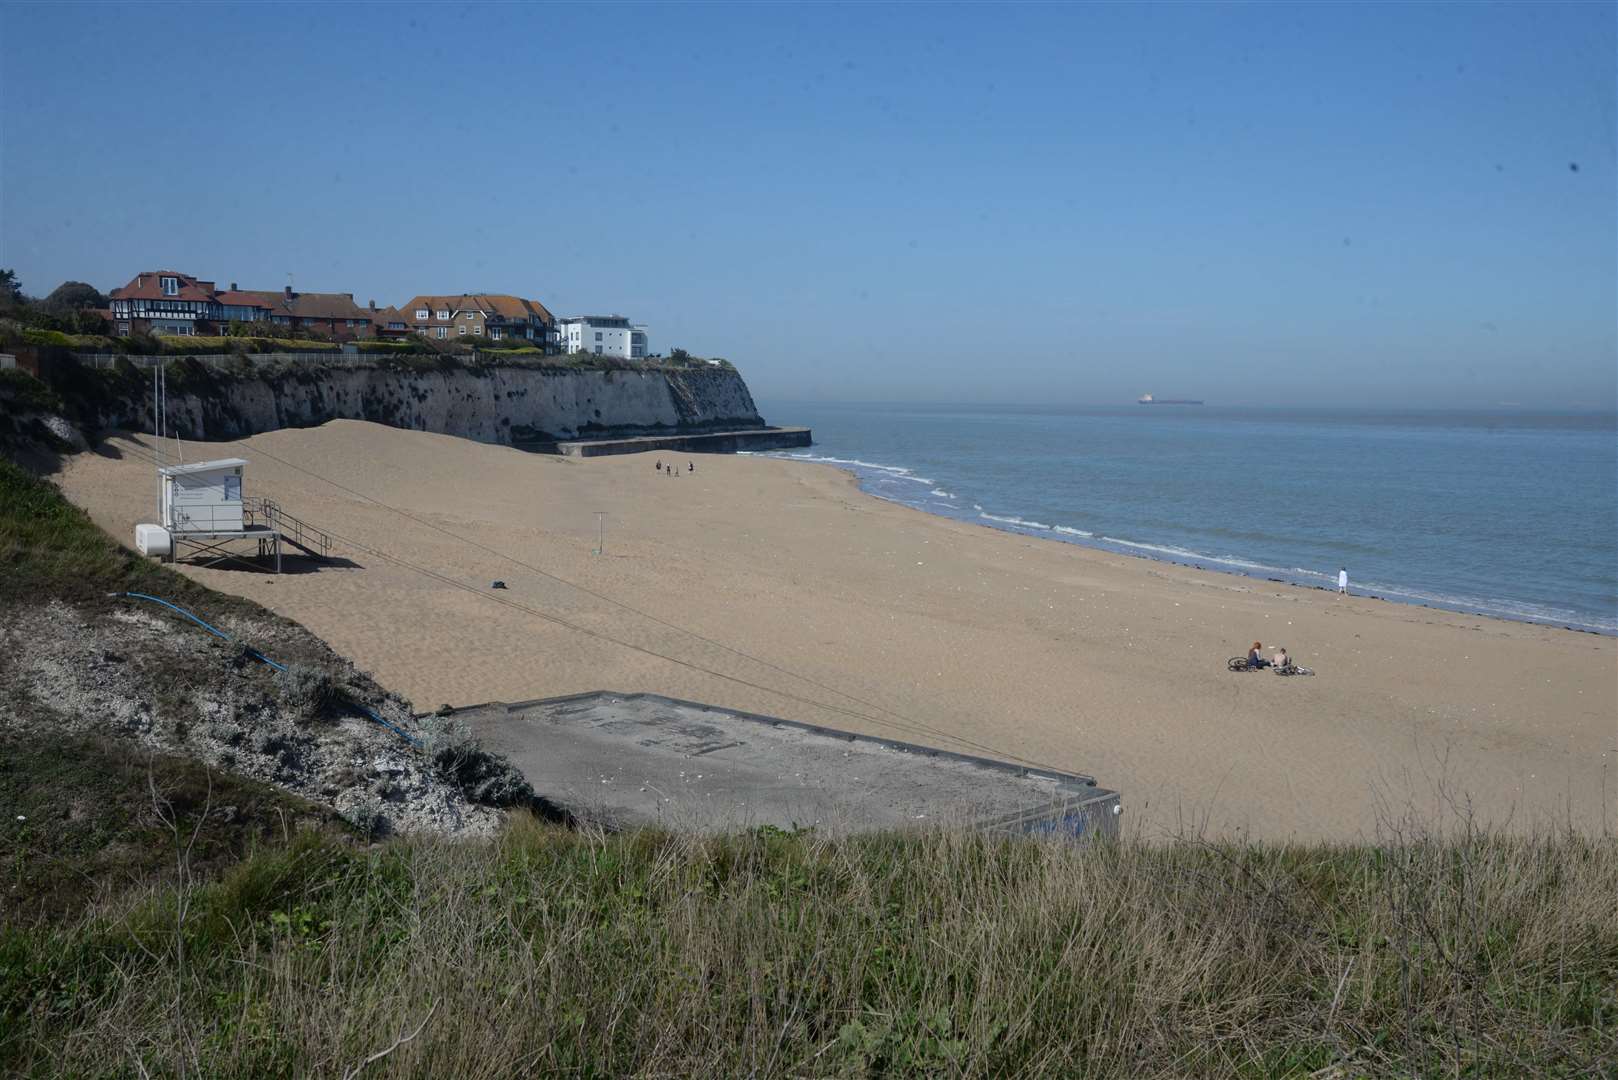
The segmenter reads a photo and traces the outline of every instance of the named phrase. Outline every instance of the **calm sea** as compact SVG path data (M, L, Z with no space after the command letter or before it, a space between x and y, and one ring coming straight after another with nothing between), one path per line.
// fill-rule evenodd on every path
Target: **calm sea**
M854 473L868 493L925 511L1028 535L1250 576L1334 588L1338 567L1347 566L1353 589L1393 600L1618 634L1618 417L1611 413L1282 410L1165 406L1074 408L766 403L762 411L772 422L813 427L813 448L770 455L834 463Z

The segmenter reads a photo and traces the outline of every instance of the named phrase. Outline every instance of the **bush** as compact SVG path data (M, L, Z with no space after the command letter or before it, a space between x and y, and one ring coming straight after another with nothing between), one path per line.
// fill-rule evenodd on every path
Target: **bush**
M63 402L60 396L44 383L27 373L16 369L0 369L0 402L5 402L8 411L62 412Z
M50 346L66 348L71 347L72 342L66 334L58 330L52 330L29 328L22 331L21 338L28 344L38 346Z
M535 792L521 772L503 755L484 749L472 735L466 722L455 717L435 716L422 720L421 749L441 778L457 787L470 801L496 807L531 805L536 801Z
M336 683L328 672L313 666L295 663L277 675L277 686L280 700L298 722L309 723L328 718L339 698Z

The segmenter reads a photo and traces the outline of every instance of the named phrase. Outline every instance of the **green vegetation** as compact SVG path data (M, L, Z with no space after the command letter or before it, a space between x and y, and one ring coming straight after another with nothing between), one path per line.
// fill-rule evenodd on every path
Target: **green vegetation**
M1079 847L943 832L836 839L769 829L709 840L648 831L601 837L517 818L496 843L459 845L405 841L367 850L310 832L256 851L205 885L188 876L52 927L0 929L0 1067L21 1075L182 1074L237 1076L337 1074L419 1029L374 1070L379 1075L1278 1076L1610 1076L1618 1026L1618 862L1611 843L1558 834L1511 841L1462 829L1446 837L1410 836L1391 848L1121 843ZM180 833L157 840L171 856L185 840Z
M8 410L59 412L64 406L59 395L27 372L12 368L0 370L0 404L4 404Z
M0 605L53 598L81 601L96 600L113 590L145 591L157 581L169 596L197 596L209 593L204 588L150 560L143 559L114 542L87 514L64 498L54 484L34 476L0 456Z
M304 828L339 839L350 834L334 814L272 787L217 772L184 758L140 752L114 740L28 737L0 734L0 804L5 810L0 860L0 926L56 925L74 921L106 900L117 901L132 889L161 882L174 883L180 870L174 847L175 829L189 845L185 871L199 881L216 877L261 846L289 839Z

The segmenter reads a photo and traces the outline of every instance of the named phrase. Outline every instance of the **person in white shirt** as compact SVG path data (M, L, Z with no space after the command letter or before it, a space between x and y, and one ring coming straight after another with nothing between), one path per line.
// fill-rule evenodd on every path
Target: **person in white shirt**
M1348 591L1348 573L1345 567L1340 569L1338 577L1338 590L1340 594L1346 594Z
M1273 657L1272 666L1278 668L1285 668L1290 664L1290 659L1284 646L1278 648Z

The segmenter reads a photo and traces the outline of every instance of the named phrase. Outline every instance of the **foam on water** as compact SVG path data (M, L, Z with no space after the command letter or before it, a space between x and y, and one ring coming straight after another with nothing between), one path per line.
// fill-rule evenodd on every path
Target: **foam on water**
M836 429L835 453L767 452L763 455L833 465L853 473L868 494L935 514L1016 533L1245 576L1334 589L1339 558L1351 567L1351 592L1470 613L1618 634L1618 600L1610 595L1612 531L1590 524L1614 515L1598 469L1611 469L1610 440L1600 441L1610 420L1562 431L1556 419L1517 437L1543 437L1562 463L1574 438L1591 441L1596 479L1554 506L1585 514L1575 548L1565 516L1558 531L1539 533L1563 548L1511 556L1525 540L1506 535L1499 523L1537 525L1547 512L1540 503L1512 504L1513 492L1543 490L1545 475L1514 444L1502 459L1492 427L1447 419L1407 421L1391 414L1261 425L1245 414L1207 421L1214 413L1092 412L1076 417L967 409L924 424L902 406L888 412L847 407L827 421L805 414L819 438ZM1426 475L1443 475L1454 487L1406 504L1386 505L1387 489L1379 480L1417 454ZM1301 479L1277 484L1243 472L1245 464L1283 444ZM1482 514L1500 534L1455 527L1452 518ZM1420 546L1408 544L1414 524L1438 514ZM971 454L962 449L960 416L976 424ZM1488 563L1479 546L1491 544L1510 562ZM1533 482L1510 488L1512 469L1524 470ZM1431 465L1434 450L1450 455L1448 470ZM1484 596L1466 584L1502 590L1503 595ZM1571 603L1556 603L1564 579ZM1401 584L1388 569L1413 575Z

